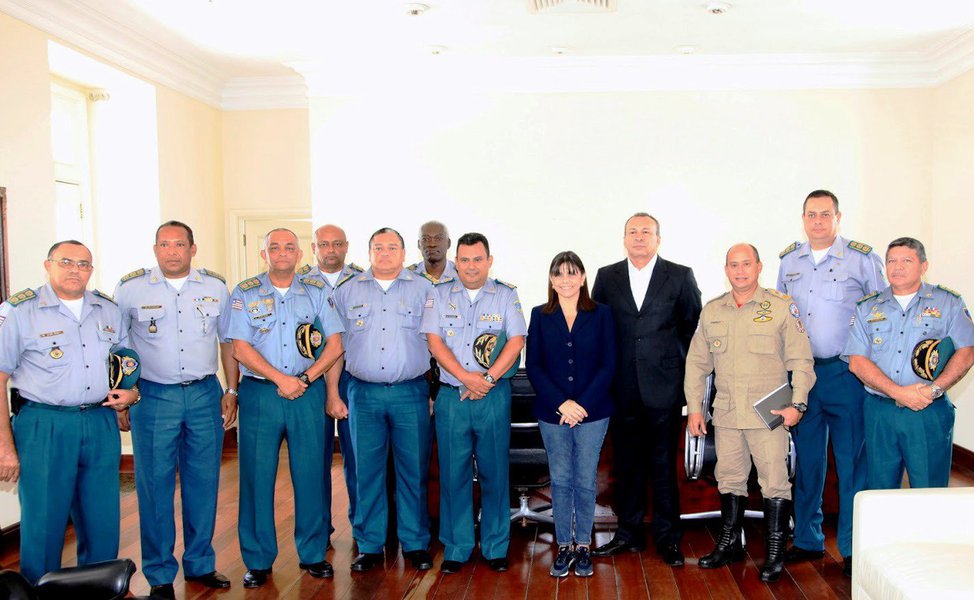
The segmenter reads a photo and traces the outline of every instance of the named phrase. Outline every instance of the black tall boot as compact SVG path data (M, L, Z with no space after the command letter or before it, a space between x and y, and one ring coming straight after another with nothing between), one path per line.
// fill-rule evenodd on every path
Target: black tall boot
M775 581L780 577L783 567L789 517L791 513L791 500L780 498L765 498L764 503L764 510L766 529L766 560L760 575L762 581L770 582Z
M740 496L732 494L720 494L721 506L722 528L715 548L711 553L699 559L698 566L705 569L718 568L732 562L738 562L745 559L745 554L742 542L742 527L747 500L747 496Z

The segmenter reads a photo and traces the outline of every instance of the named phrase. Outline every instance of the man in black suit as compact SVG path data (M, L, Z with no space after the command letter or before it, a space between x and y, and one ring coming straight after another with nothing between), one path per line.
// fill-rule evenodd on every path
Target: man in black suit
M625 223L624 242L628 259L599 269L592 291L594 300L611 306L615 319L618 360L612 391L617 407L612 423L618 528L612 541L592 551L594 556L610 556L625 551L641 551L644 546L643 518L645 514L647 480L651 476L653 504L652 531L657 550L668 565L677 566L685 564L680 545L682 534L676 472L677 449L682 421L681 413L685 400L683 388L686 355L702 309L701 296L691 269L657 257L660 238L658 220L646 213L636 213Z

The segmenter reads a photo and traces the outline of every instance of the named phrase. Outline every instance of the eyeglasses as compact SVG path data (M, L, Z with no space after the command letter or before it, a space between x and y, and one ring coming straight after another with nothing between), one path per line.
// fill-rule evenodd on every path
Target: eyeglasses
M53 263L66 270L71 270L72 268L76 268L80 271L85 272L89 272L93 270L93 264L89 261L83 260L77 261L67 258L62 258L60 259L47 259L48 261Z

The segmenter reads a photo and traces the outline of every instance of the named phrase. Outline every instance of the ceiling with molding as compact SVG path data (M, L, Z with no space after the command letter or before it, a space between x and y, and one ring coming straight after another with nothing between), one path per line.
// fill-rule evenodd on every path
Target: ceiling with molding
M588 90L618 79L618 86L657 89L795 86L827 87L930 86L974 67L974 0L728 0L715 15L708 0L427 0L425 11L395 0L0 0L0 10L103 58L224 108L243 98L279 94L281 86L295 86L304 80L314 93L353 93L359 89L377 89L377 80L393 80L414 68L457 74L477 70L479 85L515 90L541 81L555 91ZM552 69L564 72L561 79L549 77ZM593 78L590 87L579 83L585 77Z

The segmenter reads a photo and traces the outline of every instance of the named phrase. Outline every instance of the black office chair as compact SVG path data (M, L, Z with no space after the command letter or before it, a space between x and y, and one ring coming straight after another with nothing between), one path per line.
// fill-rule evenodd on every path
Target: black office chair
M529 521L551 524L554 522L550 502L542 505L530 506L531 492L550 485L547 456L536 417L533 415L532 407L536 395L524 369L520 368L511 380L512 403L511 414L510 469L510 484L517 497L517 508L511 508L511 522L520 521L523 527Z
M10 570L0 571L0 598L12 600L54 600L73 599L96 600L119 600L127 597L131 578L136 572L135 563L129 559L118 559L81 566L59 569L42 576L34 587L18 572Z

